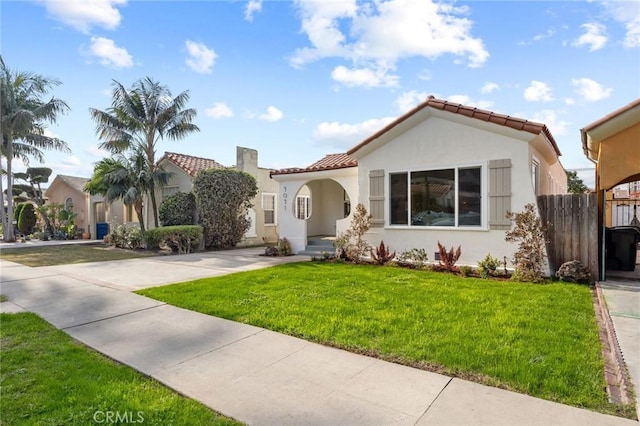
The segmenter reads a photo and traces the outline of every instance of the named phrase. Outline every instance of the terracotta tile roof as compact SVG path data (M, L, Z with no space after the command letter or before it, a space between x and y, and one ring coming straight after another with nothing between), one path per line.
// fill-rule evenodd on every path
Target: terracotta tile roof
M272 170L271 175L289 174L338 169L353 167L357 167L357 161L345 153L340 153L336 154L330 154L318 161L305 168L291 168L273 171Z
M88 183L90 179L88 178L79 177L66 175L56 175L69 186L81 192L84 192L84 186Z
M514 129L528 132L534 134L539 134L543 133L551 143L557 155L561 155L560 151L553 137L547 127L543 124L501 114L455 103L429 96L426 101L417 106L388 125L349 150L346 154L352 154L420 111L427 107L446 111L462 115L484 121L506 126Z
M162 161L164 159L170 161L186 173L192 177L194 177L199 171L207 169L223 169L227 168L214 160L205 158L170 152L165 152L165 154L158 162Z

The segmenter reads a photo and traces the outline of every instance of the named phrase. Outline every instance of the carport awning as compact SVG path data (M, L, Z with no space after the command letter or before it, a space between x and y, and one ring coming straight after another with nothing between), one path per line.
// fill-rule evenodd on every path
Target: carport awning
M610 189L619 184L633 181L640 180L640 98L626 106L585 127L581 131L584 151L588 158L596 162L597 185L599 190Z

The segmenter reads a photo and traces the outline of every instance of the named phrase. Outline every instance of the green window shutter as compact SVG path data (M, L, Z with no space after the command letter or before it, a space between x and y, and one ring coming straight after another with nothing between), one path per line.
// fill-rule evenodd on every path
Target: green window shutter
M371 227L384 227L384 170L371 170L369 173L369 212L372 216L371 223Z
M511 210L511 163L510 159L502 159L500 160L493 160L489 161L489 227L493 230L509 230L511 227L511 222L506 217L507 212Z

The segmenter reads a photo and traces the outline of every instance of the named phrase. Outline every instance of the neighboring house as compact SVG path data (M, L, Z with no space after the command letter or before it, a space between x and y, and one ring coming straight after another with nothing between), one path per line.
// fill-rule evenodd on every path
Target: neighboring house
M91 195L83 190L90 178L62 175L57 175L45 193L49 203L59 203L64 205L66 209L70 209L78 215L74 221L77 228L90 232L91 239L100 239L108 233L108 224L115 224L136 221L134 213L119 200L111 204L107 203L102 195Z
M512 259L516 246L505 241L505 231L512 227L506 216L507 211L521 212L527 203L536 203L538 195L566 193L567 185L566 173L559 160L560 152L553 137L545 125L429 97L427 100L343 154L330 155L306 168L285 169L273 172L271 177L280 183L279 196L280 236L290 239L294 253L304 250L310 236L323 235L335 236L350 226L350 211L347 206L362 203L372 215L372 226L366 237L370 244L377 245L382 240L397 252L414 248L424 248L432 261L439 241L447 247L462 245L461 264L475 264L489 253L495 257ZM291 202L305 184L311 190L310 215L306 220L298 219Z
M252 201L253 206L249 211L248 215L252 224L240 245L258 245L267 242L275 242L278 238L278 220L275 207L275 202L278 190L278 183L270 179L271 169L262 168L258 167L258 154L256 150L237 146L236 151L237 164L230 168L248 173L256 179L258 188L257 196ZM199 171L207 169L221 169L228 168L213 160L189 155L170 152L166 152L164 156L157 162L163 169L171 174L167 184L157 193L158 207L163 199L177 192L191 192L193 188L193 179ZM145 202L146 224L149 228L154 226L150 204Z
M595 182L598 206L598 244L600 248L599 271L599 278L604 281L606 268L605 261L602 256L606 248L606 243L603 239L603 230L610 222L608 210L612 209L612 203L607 204L607 198L613 198L612 194L606 194L621 184L640 181L640 151L639 147L640 135L640 98L590 124L581 129L582 146L586 157L595 163Z

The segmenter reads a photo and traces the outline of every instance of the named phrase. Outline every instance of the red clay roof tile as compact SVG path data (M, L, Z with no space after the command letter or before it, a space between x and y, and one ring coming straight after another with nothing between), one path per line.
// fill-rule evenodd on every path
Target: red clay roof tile
M166 159L170 161L189 175L193 177L201 170L210 169L223 169L227 168L214 160L205 158L170 152L165 152L165 154L161 160Z
M273 171L272 170L271 175L302 173L308 172L329 170L353 167L357 167L357 161L345 153L339 153L337 154L330 154L318 161L305 168L291 168Z

